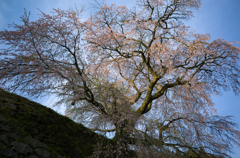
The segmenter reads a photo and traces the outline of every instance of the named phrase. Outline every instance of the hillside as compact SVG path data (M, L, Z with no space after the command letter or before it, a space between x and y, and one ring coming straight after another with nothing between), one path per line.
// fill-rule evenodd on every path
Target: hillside
M12 93L10 93L0 89L0 158L5 157L22 158L20 157L35 158L41 157L44 158L63 158L80 158L89 157L93 152L94 146L97 142L101 140L108 141L107 139L99 136L83 126L74 122L68 118L57 113L51 109L22 97Z

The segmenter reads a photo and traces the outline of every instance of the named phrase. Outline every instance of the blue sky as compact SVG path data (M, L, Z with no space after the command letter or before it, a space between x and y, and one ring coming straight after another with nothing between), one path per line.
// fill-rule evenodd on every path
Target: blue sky
M240 24L240 0L203 0L203 4L201 8L197 11L195 11L195 17L185 23L188 25L198 33L209 33L211 36L211 40L221 37L228 41L240 41L240 32L239 28ZM13 22L20 23L20 16L24 13L24 8L31 13L30 19L33 20L37 19L39 12L38 8L42 11L46 13L50 13L53 8L70 9L75 7L80 8L81 5L88 3L88 8L90 3L94 3L94 0L84 1L86 0L0 0L0 30L7 29L7 25ZM240 96L236 96L231 92L223 92L221 96L213 96L213 100L215 104L215 106L218 110L218 114L224 116L229 115L233 115L236 123L240 125ZM105 2L110 3L123 4L127 6L134 6L134 0L105 0ZM53 98L46 98L36 99L30 98L42 104L47 106L51 104ZM240 148L234 148L235 154L232 155L233 158L240 158ZM85 12L83 16L83 20L89 16L90 12ZM58 112L62 113L63 109L53 108ZM240 47L240 44L236 45L236 46Z

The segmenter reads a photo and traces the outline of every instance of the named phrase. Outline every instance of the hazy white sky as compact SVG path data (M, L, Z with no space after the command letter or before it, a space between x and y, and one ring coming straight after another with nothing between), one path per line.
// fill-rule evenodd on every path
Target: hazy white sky
M188 25L198 33L208 33L212 36L211 40L221 37L229 41L240 41L240 33L239 29L240 23L240 0L203 0L203 4L199 11L195 11L195 17L185 23ZM7 25L13 22L20 23L20 17L24 12L24 8L31 13L30 19L33 20L37 19L39 13L39 9L46 13L50 13L53 8L68 9L75 8L75 6L79 8L83 5L87 4L87 10L83 16L83 20L88 18L90 11L94 11L94 7L93 9L91 3L94 4L94 0L31 0L0 0L0 30L7 29ZM217 109L218 109L218 114L224 116L229 115L233 115L236 123L240 124L240 96L236 96L231 92L225 92L220 96L213 96L213 100ZM105 0L107 4L114 3L119 5L134 6L134 0ZM53 98L42 98L37 100L35 98L34 100L44 105L48 106L51 102ZM240 148L235 148L233 158L240 158ZM57 111L61 113L64 110L55 108L56 112ZM236 45L239 47L240 45Z

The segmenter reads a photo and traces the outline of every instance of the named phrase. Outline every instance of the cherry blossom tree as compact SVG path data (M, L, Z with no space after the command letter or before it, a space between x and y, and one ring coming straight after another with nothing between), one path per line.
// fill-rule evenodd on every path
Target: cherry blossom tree
M95 156L99 154L120 157L128 157L133 149L137 157L180 157L190 155L200 157L204 154L210 157L214 155L228 157L234 143L240 147L240 134L230 116L223 117L216 114L211 97L213 95L218 95L224 90L231 90L238 95L240 91L240 85L239 48L221 38L211 41L209 34L197 34L184 25L184 20L189 20L193 15L193 9L199 9L202 0L137 0L135 8L130 9L125 6L107 5L100 6L94 14L86 21L81 21L81 14L85 8L73 11L57 9L50 15L41 12L40 17L35 21L30 21L27 12L21 17L23 25L12 24L13 31L0 31L0 43L8 46L0 50L0 83L2 88L11 91L18 90L36 97L48 94L56 94L59 100L56 104L67 106L66 114L73 119L77 120L94 131L104 134L112 134L115 145L111 150L96 150Z

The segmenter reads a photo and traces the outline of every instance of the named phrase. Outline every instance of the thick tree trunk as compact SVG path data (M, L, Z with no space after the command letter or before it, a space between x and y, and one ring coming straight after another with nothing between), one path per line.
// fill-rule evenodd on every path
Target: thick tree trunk
M136 124L131 123L131 121L125 119L120 123L116 124L116 131L115 135L112 140L117 144L114 145L116 145L115 149L118 154L116 155L121 158L124 157L129 158L136 157L136 153L132 150L129 149L129 144L132 144L131 140L132 142L133 138L131 136L133 133L133 129L135 125Z

